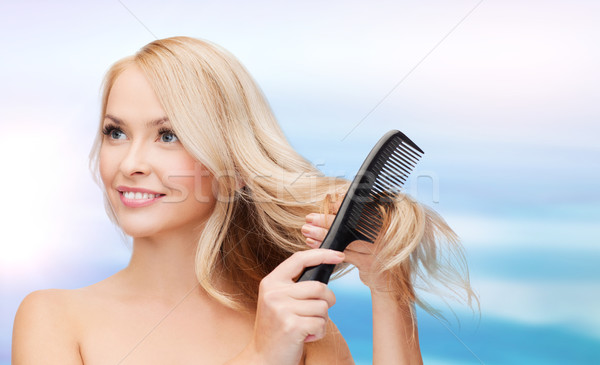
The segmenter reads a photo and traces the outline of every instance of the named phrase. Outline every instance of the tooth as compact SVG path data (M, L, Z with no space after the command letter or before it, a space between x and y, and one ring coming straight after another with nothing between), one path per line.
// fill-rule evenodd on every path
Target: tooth
M142 197L142 193L140 192L136 192L135 195L134 199L141 199Z
M129 192L125 192L124 195L127 199L131 199L131 193Z
M148 199L149 196L148 193L144 193L143 195L143 199Z
M154 199L155 195L153 194L148 194L148 198L150 199Z

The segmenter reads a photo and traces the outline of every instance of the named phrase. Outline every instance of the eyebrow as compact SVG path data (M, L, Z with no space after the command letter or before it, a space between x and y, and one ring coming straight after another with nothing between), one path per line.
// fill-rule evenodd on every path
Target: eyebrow
M153 127L161 125L166 123L170 121L169 120L168 117L160 117L162 118L155 119L150 121L146 123L146 127ZM112 120L112 121L118 125L121 125L126 124L124 121L110 114L105 114L105 119L107 118Z

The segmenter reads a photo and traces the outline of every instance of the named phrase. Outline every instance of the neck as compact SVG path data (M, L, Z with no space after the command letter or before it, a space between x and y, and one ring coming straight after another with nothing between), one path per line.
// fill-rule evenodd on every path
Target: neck
M203 292L199 286L195 271L195 255L199 236L189 231L183 232L179 231L150 237L136 237L133 241L133 251L129 264L122 272L138 295L157 298L168 301L178 301L192 290L198 293Z

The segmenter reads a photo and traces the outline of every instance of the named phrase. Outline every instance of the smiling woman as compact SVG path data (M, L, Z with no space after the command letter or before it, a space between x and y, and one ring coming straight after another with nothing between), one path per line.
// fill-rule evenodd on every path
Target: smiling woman
M102 139L99 155L99 169L104 187L117 224L126 234L133 237L152 236L160 231L164 235L171 235L173 229L184 229L192 233L198 222L206 221L214 208L215 200L212 191L212 183L214 179L203 166L192 157L178 140L151 86L140 69L132 65L121 72L111 88L106 104L106 111L102 126ZM134 209L144 207L148 209ZM190 237L194 241L198 239Z
M211 43L187 37L175 37L151 42L134 55L120 60L109 69L105 79L100 124L90 163L105 193L106 210L115 224L133 239L133 251L128 267L93 285L74 290L46 290L33 292L24 299L15 318L13 342L13 365L43 362L47 364L273 364L354 363L343 337L328 317L328 309L336 302L333 292L324 284L314 281L295 282L304 268L321 264L355 265L372 295L374 346L374 364L417 364L421 362L413 304L419 301L414 292L415 281L431 284L435 279L457 292L463 291L468 301L473 297L459 242L440 216L402 195L392 202L385 231L375 245L355 240L344 253L317 248L330 227L340 196L348 189L349 180L325 177L289 145L260 90L242 65L230 53ZM456 256L458 266L441 266L444 246Z

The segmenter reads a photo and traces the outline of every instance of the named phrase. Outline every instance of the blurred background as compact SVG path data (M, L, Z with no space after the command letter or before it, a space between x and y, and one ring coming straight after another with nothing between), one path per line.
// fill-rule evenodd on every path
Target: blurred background
M0 143L2 203L0 207L0 365L10 364L12 322L19 303L31 291L48 288L81 288L106 278L127 265L131 250L105 215L99 188L92 182L87 158L99 117L100 81L111 63L134 52L156 38L184 35L207 39L225 47L241 60L262 88L292 145L326 174L352 178L376 141L389 129L401 129L427 152L406 189L411 195L441 213L464 241L472 283L481 299L481 317L463 305L451 303L456 318L443 303L432 302L448 315L444 323L419 310L419 334L425 364L600 364L600 147L597 141L600 134L600 2L594 1L327 1L151 1L125 0L96 2L32 1L0 2L0 124L5 134ZM371 364L370 297L354 273L332 284L338 299L330 314L346 338L358 364Z

